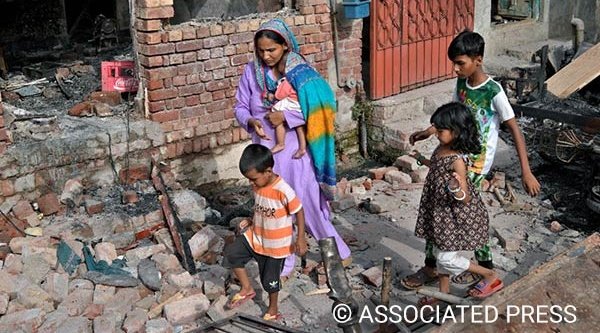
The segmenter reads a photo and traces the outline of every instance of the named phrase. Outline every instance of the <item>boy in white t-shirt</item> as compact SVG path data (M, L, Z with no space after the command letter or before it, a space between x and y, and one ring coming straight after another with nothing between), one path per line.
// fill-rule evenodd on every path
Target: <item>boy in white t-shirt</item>
M515 118L514 112L502 87L484 72L482 66L485 42L480 34L469 31L463 31L453 39L448 49L448 57L453 62L454 70L458 76L453 99L465 104L473 115L478 125L482 147L481 153L470 156L472 163L468 171L469 178L478 188L491 168L496 150L500 124L505 124L513 139L522 171L522 181L524 189L532 196L539 194L540 184L531 171L529 164L525 142ZM406 288L413 289L417 288L428 282L436 279L435 268L436 264L431 245L426 243L426 254L425 267L401 280L401 284ZM493 270L492 254L488 244L474 252L479 265ZM426 139L435 133L435 128L431 126L424 130L413 133L410 137L410 144ZM463 274L454 278L453 282L464 283L475 282L479 277Z

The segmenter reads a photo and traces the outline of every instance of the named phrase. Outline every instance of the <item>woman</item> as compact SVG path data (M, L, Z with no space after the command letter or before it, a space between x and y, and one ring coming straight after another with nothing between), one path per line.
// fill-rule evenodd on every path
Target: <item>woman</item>
M285 149L273 155L275 162L274 171L293 187L304 206L306 230L317 240L328 237L335 237L340 256L347 265L351 260L350 251L329 220L330 212L325 194L330 197L335 184L335 155L333 136L335 104L333 93L327 83L304 59L299 53L299 48L295 37L286 24L280 19L273 19L261 25L254 38L255 52L255 60L247 64L240 81L236 96L235 114L239 124L251 134L253 142L272 148L275 143L274 127L282 124L286 125ZM296 91L303 112L289 111L271 112L272 100L270 96L277 89L277 81L284 75ZM300 148L294 127L307 125L308 153L299 158L293 158L294 153ZM294 268L295 255L286 258L282 276L288 276ZM285 73L281 73L279 63L285 60Z

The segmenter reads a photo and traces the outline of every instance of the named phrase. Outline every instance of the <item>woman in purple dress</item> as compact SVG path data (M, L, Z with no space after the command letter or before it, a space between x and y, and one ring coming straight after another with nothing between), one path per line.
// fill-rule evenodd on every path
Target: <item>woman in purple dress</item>
M247 64L240 80L236 96L235 115L240 125L251 134L252 141L271 148L276 144L274 127L283 123L286 129L285 140L285 149L274 154L275 164L274 169L296 192L304 208L307 231L317 240L328 237L335 237L339 253L345 265L351 262L350 250L329 220L330 214L328 202L322 190L328 187L319 184L331 171L321 163L316 167L310 150L299 158L292 158L299 147L298 140L294 127L306 125L305 116L306 112L288 111L271 112L272 96L276 89L278 79L285 75L292 84L297 81L298 77L290 77L290 68L307 68L300 75L315 69L309 68L299 52L298 45L293 34L281 19L273 19L261 25L254 38L255 50L255 60ZM289 276L295 266L295 255L287 257L281 276ZM311 78L321 80L326 84L321 76ZM281 61L285 61L285 66L278 66ZM281 73L279 68L285 68L286 73Z

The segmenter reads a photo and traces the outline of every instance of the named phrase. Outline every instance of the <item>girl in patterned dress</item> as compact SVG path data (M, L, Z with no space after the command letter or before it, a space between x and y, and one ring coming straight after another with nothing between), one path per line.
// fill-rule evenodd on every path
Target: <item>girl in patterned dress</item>
M430 167L425 183L420 203L419 212L414 235L433 243L436 259L441 292L449 293L449 279L451 274L456 275L466 271L482 275L485 278L469 291L469 295L478 298L484 298L503 288L503 284L494 271L478 265L459 255L458 251L474 250L484 245L488 238L489 218L482 200L467 176L468 154L479 152L481 147L478 130L472 116L461 103L455 102L440 106L431 117L430 122L435 129L439 144L429 161L421 155L416 156L418 161ZM418 302L422 305L434 303L438 301L425 296Z

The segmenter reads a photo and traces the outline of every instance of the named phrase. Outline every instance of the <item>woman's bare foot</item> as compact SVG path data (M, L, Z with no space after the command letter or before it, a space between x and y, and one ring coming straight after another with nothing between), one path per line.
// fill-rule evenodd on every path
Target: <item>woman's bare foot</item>
M305 155L306 154L306 150L301 148L296 151L296 152L293 156L293 158L298 159Z
M285 149L285 144L281 143L279 143L277 144L271 148L271 152L274 154L279 152Z

